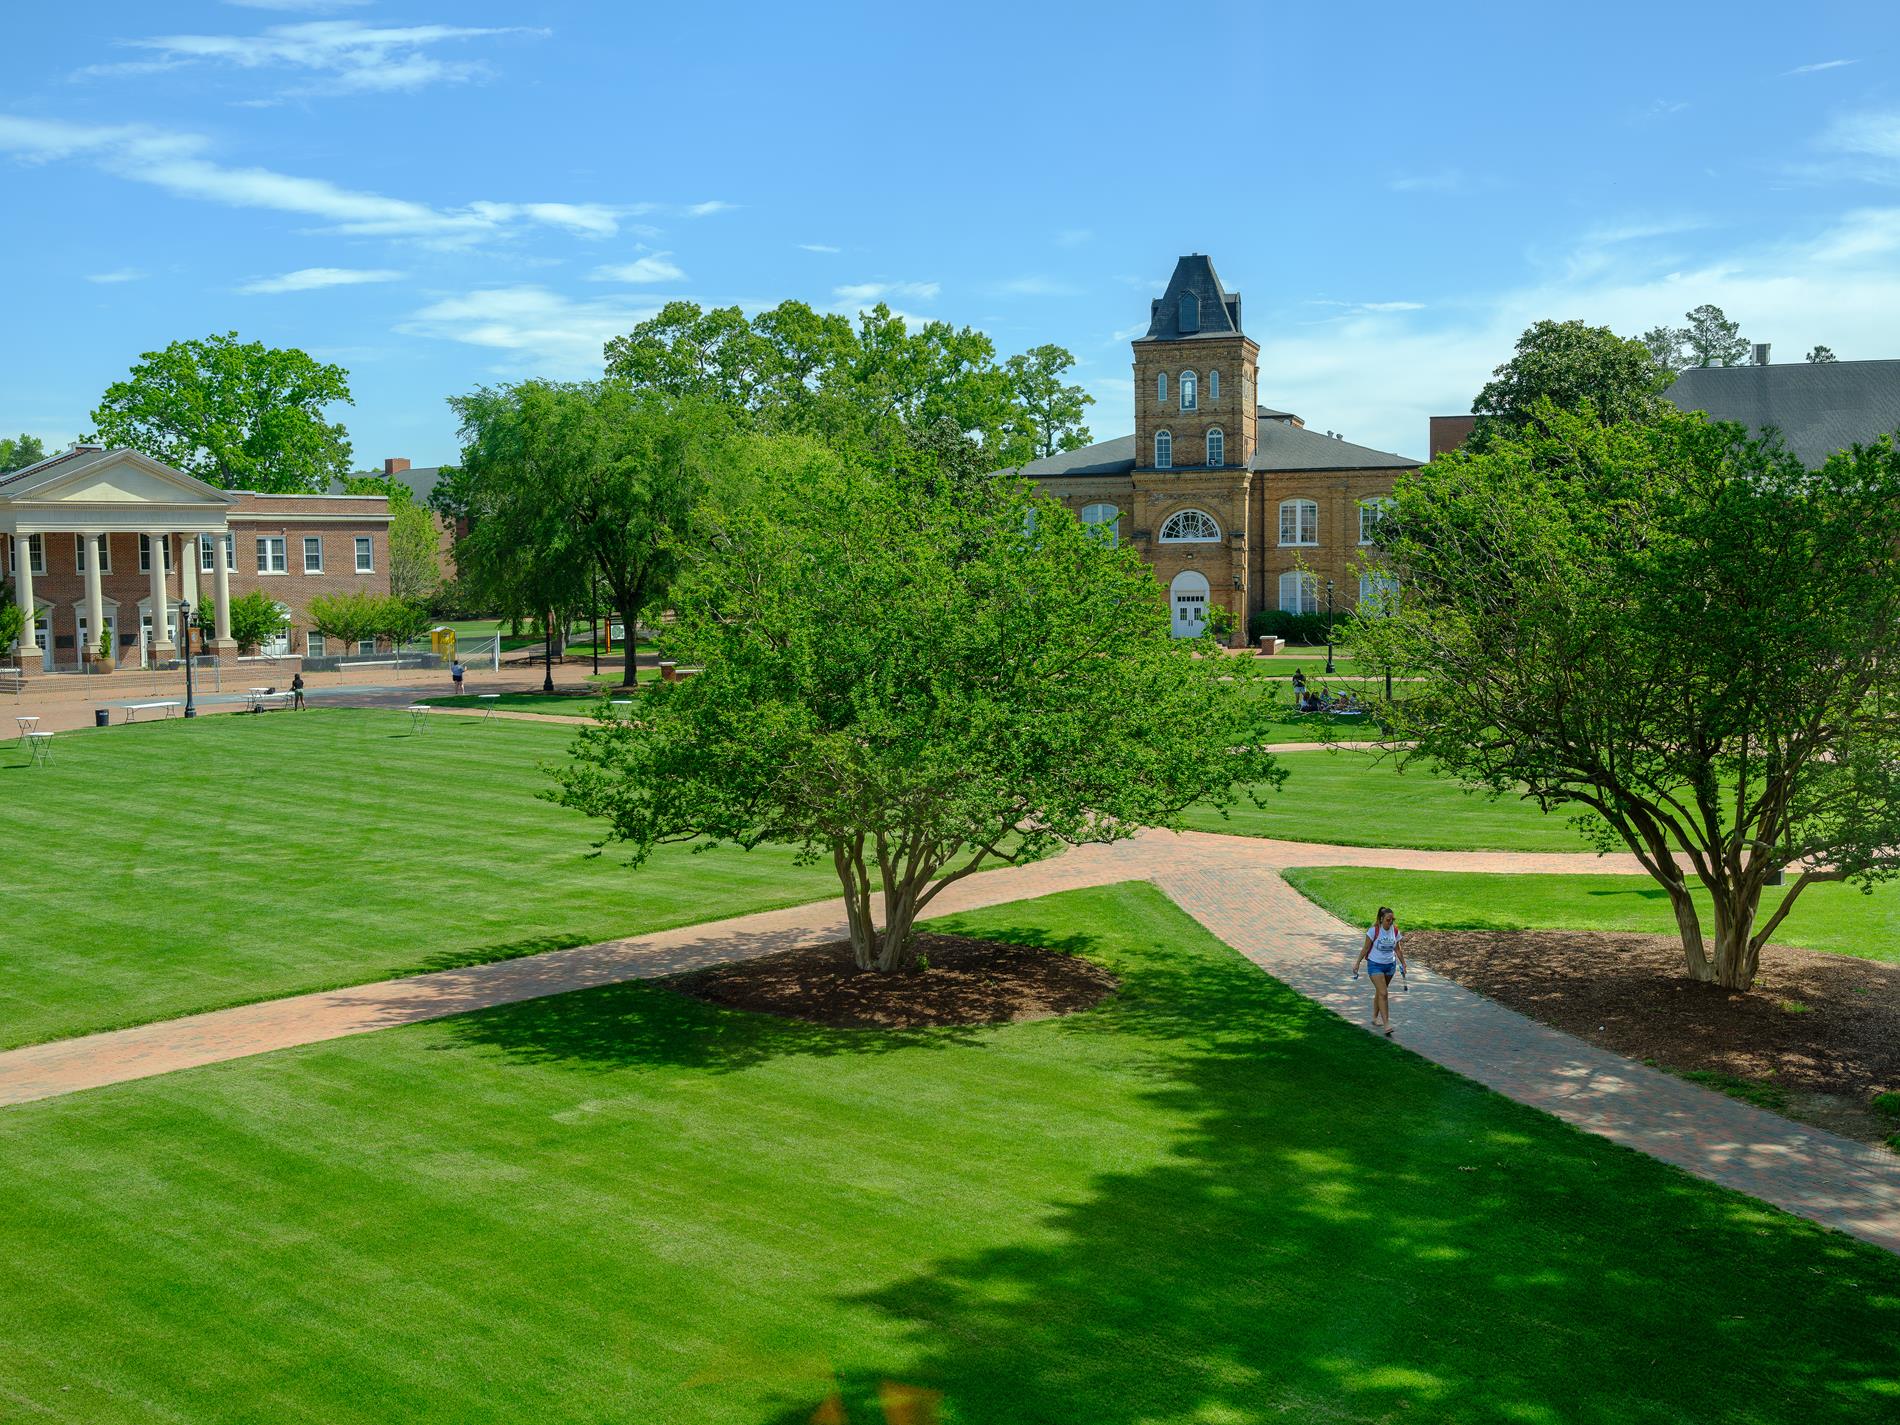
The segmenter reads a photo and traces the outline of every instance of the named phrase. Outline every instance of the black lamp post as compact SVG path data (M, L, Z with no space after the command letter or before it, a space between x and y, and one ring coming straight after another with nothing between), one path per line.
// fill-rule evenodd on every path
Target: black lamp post
M178 606L178 618L185 674L186 694L183 716L188 719L196 716L191 648L192 606L188 600L181 599Z
M546 694L551 694L555 691L552 675L553 634L554 622L552 612L548 612L544 628L544 681L542 691Z
M1335 673L1333 620L1334 608L1334 581L1329 578L1326 585L1328 622L1327 641L1328 654L1325 673L1331 675Z

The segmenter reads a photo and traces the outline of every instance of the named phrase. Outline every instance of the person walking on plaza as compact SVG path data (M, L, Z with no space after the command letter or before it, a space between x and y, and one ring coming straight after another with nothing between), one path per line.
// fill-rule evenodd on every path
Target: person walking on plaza
M463 692L465 668L462 662L458 658L453 661L451 668L452 679L455 692L458 696Z
M1403 973L1404 961L1401 933L1397 930L1394 913L1390 907L1380 906L1373 926L1369 928L1353 967L1354 979L1358 977L1360 963L1364 963L1374 990L1373 1025L1384 1029L1388 1038L1392 1035L1389 1000L1389 988L1395 970Z

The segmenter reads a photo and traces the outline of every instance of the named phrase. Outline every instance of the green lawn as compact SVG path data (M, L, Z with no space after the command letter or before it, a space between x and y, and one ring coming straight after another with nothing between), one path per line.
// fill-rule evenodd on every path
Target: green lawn
M614 849L590 859L596 824L534 796L548 784L538 764L562 756L576 729L515 721L432 718L418 735L401 713L316 709L267 717L222 716L59 735L52 766L30 769L18 744L0 745L0 795L16 856L0 891L0 1047L303 991L721 917L838 894L830 868L794 865L791 852L666 849L637 872Z
M599 706L598 695L558 691L552 695L535 692L503 692L487 700L476 694L428 696L417 700L430 706L479 710L492 701L496 708L548 714L591 716ZM614 698L624 697L616 681L600 684ZM643 670L641 682L652 681Z
M942 1425L1265 1425L1265 1421L1678 1422L1854 1422L1890 1418L1900 1391L1900 1262L1521 1108L1312 1007L1217 943L1146 885L1124 885L962 916L954 928L1088 952L1124 976L1123 993L1091 1015L986 1030L905 1035L833 1031L715 1010L633 983L0 1111L0 1260L0 1398L8 1415L82 1422L393 1421L800 1425L817 1418L876 1425L882 1383L942 1393ZM834 1387L847 1414L815 1413Z
M1459 929L1478 930L1567 929L1676 934L1676 925L1665 892L1647 876L1601 875L1516 875L1452 872L1391 871L1361 868L1310 868L1287 871L1286 879L1305 895L1354 924L1367 923L1378 904L1392 904L1404 929ZM1868 895L1840 883L1811 884L1776 933L1776 942L1900 963L1900 886L1890 882ZM1764 915L1779 904L1782 891L1771 887L1763 896ZM1697 893L1705 928L1714 922L1707 897Z
M1464 793L1453 783L1418 766L1402 774L1366 752L1323 751L1282 754L1279 759L1290 775L1279 791L1265 794L1265 807L1257 807L1244 798L1225 815L1204 808L1189 812L1187 824L1200 830L1334 844L1435 849L1498 849L1587 852L1592 849L1564 815L1545 815L1529 802ZM1288 729L1312 725L1316 718L1290 720ZM1337 735L1348 738L1354 734L1342 728Z

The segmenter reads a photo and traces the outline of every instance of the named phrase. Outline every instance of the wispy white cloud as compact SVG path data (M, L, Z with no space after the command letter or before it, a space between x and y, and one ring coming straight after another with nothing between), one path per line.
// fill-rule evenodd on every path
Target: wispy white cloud
M1856 156L1900 161L1900 110L1874 110L1845 115L1834 121L1823 134L1820 141L1823 148Z
M143 270L129 267L125 267L109 271L87 275L85 280L97 284L118 284L140 280L149 275Z
M292 94L411 91L434 83L467 81L487 74L482 63L464 59L439 57L429 51L448 44L512 35L545 36L549 31L522 27L478 27L447 25L379 25L351 19L315 20L272 26L257 34L173 34L119 42L126 47L147 53L153 58L87 66L79 75L94 77L216 63L244 70L288 70L313 76L313 85L288 91Z
M590 275L590 280L632 284L679 281L685 279L686 275L681 268L671 261L669 253L659 252L641 256L630 262L597 267Z
M800 243L796 246L805 251L820 254L837 254L842 251L841 247L826 244L810 243Z
M1697 217L1685 215L1670 217L1648 217L1638 216L1603 222L1585 232L1580 240L1586 246L1611 245L1679 234L1707 227L1707 220Z
M600 374L604 342L654 314L657 308L608 300L578 301L535 284L481 289L439 299L416 311L397 328L402 333L481 347L501 354L497 370L506 373L531 372L559 378L582 378Z
M1057 296L1061 297L1081 295L1081 290L1073 285L1042 275L1027 275L997 283L993 289L998 295L1011 296Z
M865 306L896 300L932 300L940 294L941 286L938 282L900 281L896 282L869 282L836 286L832 292L841 303Z
M1634 116L1636 122L1648 122L1667 117L1686 110L1691 107L1689 101L1658 98Z
M1859 63L1854 59L1836 59L1826 61L1801 65L1784 72L1784 77L1816 73L1850 66Z
M1150 321L1144 320L1111 333L1110 340L1115 343L1123 343L1130 342L1146 334L1150 325Z
M331 287L380 283L399 280L407 274L392 269L348 269L329 267L308 267L273 277L255 279L239 285L237 291L247 294L274 294L308 291Z
M723 200L709 200L688 205L685 209L686 216L695 218L709 216L736 209L739 205Z
M210 142L201 136L138 125L91 125L0 115L0 152L25 162L86 161L123 180L151 185L177 196L235 207L273 210L313 219L342 234L417 239L445 246L469 245L524 227L547 227L588 239L614 236L626 216L668 211L662 204L611 205L596 203L474 201L451 209L346 187L325 179L304 177L262 168L227 166L208 157Z

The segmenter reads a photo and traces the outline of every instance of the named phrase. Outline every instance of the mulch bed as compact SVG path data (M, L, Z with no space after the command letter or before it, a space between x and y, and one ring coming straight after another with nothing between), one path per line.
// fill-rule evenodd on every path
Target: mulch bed
M722 1007L767 1013L837 1028L908 1029L1005 1023L1049 1018L1095 1007L1120 988L1116 975L1080 956L1044 948L940 934L919 934L915 941L929 968L887 974L857 969L847 940L712 967L666 980L671 989Z
M1408 957L1529 1017L1635 1059L1646 1060L1678 1072L1708 1071L1775 1085L1787 1095L1780 1112L1866 1141L1885 1141L1900 1125L1866 1106L1875 1093L1900 1090L1900 966L1775 945L1767 947L1754 989L1744 995L1686 978L1680 943L1672 936L1576 932L1432 932L1410 932L1404 941Z

